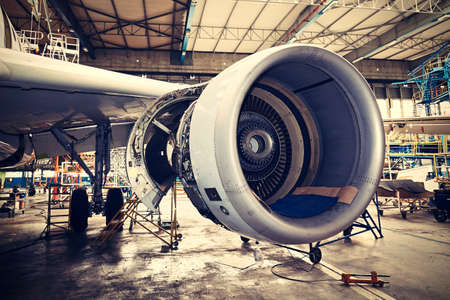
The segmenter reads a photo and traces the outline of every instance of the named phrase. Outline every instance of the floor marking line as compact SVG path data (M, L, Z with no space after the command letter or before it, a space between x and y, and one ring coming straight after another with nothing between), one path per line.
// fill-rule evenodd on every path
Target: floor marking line
M359 291L364 290L369 293L372 294L368 299L373 299L373 294L381 299L390 300L396 300L393 297L376 288L369 285L362 285L358 284L355 286L350 285L350 287L357 287L360 289L355 289L359 294ZM335 274L336 277L341 278L341 274L345 272L332 265L322 261L321 260L320 265L321 265ZM367 297L367 296L362 294L362 295Z
M383 229L386 230L399 233L402 234L426 240L431 241L448 245L450 245L450 242L442 241L430 238L425 237L423 236L417 235L402 231L403 230L392 229L384 227Z

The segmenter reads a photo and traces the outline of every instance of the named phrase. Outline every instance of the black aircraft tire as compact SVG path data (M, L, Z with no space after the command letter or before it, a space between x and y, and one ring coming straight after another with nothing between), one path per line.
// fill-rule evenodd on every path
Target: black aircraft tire
M405 211L401 211L401 215L403 219L407 219L407 212Z
M445 222L447 219L447 215L445 211L441 210L437 210L434 212L434 216L437 222Z
M249 238L242 236L240 238L243 243L247 243L251 240Z
M319 263L321 261L322 255L320 248L316 247L312 248L311 247L309 254L309 258L312 263L315 264Z
M85 231L88 225L89 207L88 196L85 189L76 189L72 192L72 196L70 200L70 205L69 224L72 231L80 233Z
M105 207L106 225L110 224L109 223L120 209L122 208L124 201L122 192L120 188L113 188L108 190L107 198L106 200ZM118 230L122 230L123 228L123 223L118 229Z
M353 226L351 225L343 231L343 235L346 236L351 234L353 229Z
M30 186L28 190L28 194L30 198L31 197L35 196L36 192L36 190L34 186Z

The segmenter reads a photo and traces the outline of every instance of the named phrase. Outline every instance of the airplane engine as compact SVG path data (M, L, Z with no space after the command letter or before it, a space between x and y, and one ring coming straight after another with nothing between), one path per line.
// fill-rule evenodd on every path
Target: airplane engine
M180 178L190 199L202 215L245 237L287 244L307 243L324 239L336 234L349 226L367 207L377 187L384 160L384 134L382 122L373 93L362 75L348 62L339 55L318 47L297 44L272 48L251 55L228 68L209 82L171 93L163 97L137 121L130 136L127 149L127 172L134 191L150 209L156 207L176 176Z

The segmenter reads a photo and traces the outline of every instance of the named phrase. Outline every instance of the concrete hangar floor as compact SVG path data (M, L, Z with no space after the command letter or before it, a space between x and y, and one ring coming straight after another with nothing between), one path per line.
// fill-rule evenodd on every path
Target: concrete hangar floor
M375 240L370 232L353 237L351 241L340 241L322 248L323 260L313 268L305 255L262 242L257 244L253 240L246 244L241 241L238 235L221 228L202 218L186 197L178 197L178 217L183 239L177 251L161 253L161 241L136 226L130 233L127 226L99 249L93 242L104 225L104 217L96 216L90 219L87 235L77 236L68 234L54 235L42 240L37 239L45 226L46 195L39 194L27 200L25 213L12 218L2 215L0 219L0 299L249 299L450 299L450 223L437 223L432 216L423 211L412 215L405 221L397 211L385 211L382 221L384 238ZM364 274L374 271L392 276L385 279L391 283L381 287L362 285L347 286L338 280L341 272ZM163 220L168 217L164 214L170 201L162 201ZM278 274L305 282L282 279L274 275L272 269ZM375 207L369 205L369 210L374 214Z

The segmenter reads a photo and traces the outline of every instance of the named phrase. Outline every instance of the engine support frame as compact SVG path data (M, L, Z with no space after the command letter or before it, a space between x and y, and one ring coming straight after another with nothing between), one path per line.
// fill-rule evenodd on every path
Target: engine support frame
M276 243L274 245L294 251L304 254L309 255L310 260L314 265L320 262L322 258L322 254L320 248L327 245L343 240L349 241L351 237L357 235L370 231L375 239L383 238L382 228L381 224L379 204L378 200L378 196L379 195L375 194L372 200L376 207L377 211L377 223L373 218L367 209L361 214L360 218L363 219L364 223L357 220L354 221L347 229L343 231L343 236L325 242L319 241L315 243L309 243L309 251L306 251L299 249ZM352 233L352 228L355 227L360 228L360 230Z

